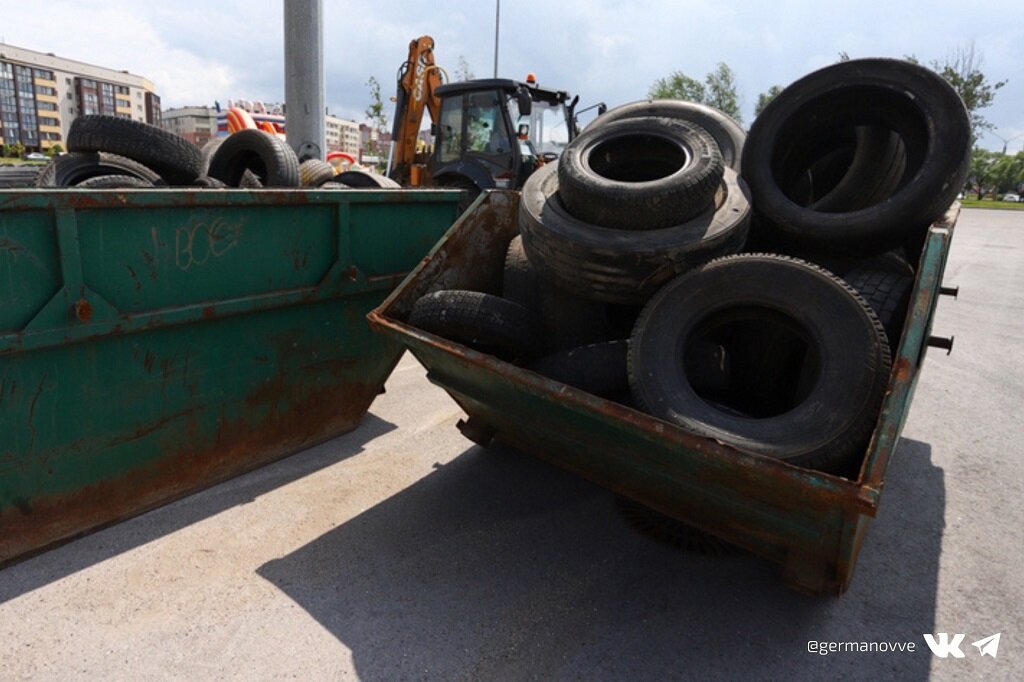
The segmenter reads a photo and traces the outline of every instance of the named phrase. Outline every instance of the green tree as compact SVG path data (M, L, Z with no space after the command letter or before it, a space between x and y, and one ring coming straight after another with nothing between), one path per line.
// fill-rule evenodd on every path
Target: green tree
M773 85L765 92L759 94L754 113L755 117L759 116L766 106L784 89L778 85Z
M985 193L991 189L994 181L994 167L999 158L1004 155L997 152L993 152L976 147L972 152L970 167L967 179L967 187L976 194L978 199L982 199Z
M1016 192L1024 181L1024 152L1020 152L1015 155L999 154L992 163L990 175L994 190L999 193Z
M953 86L963 101L970 115L973 136L976 141L985 131L994 129L994 125L987 121L980 111L992 105L998 90L1007 84L1008 80L990 81L982 71L983 55L973 42L959 46L951 50L943 60L933 60L930 64L933 69ZM906 55L906 59L914 63L921 63L914 55Z
M59 144L55 144L47 148L45 152L47 156L51 157L51 158L63 152L64 151L63 147Z
M385 147L382 138L387 134L388 124L388 115L381 97L380 84L372 75L366 84L370 92L370 103L364 113L372 128L368 149L370 153L379 159L383 156L382 152Z
M23 158L25 154L26 150L25 145L19 141L14 144L12 149L14 157L19 158Z
M703 82L698 81L679 71L675 71L667 77L656 80L647 93L649 98L656 99L678 99L709 105L731 116L739 122L742 122L734 73L724 62L720 62L713 71L707 74Z
M13 156L13 145L5 142L2 146L2 157L9 158Z

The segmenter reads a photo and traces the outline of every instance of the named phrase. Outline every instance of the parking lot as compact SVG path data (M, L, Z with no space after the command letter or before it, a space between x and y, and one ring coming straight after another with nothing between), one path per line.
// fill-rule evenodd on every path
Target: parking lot
M462 412L407 354L356 432L0 571L0 679L182 679L295 677L301 679L783 679L1024 679L1024 583L1019 574L1024 561L1024 461L1024 212L965 209L957 226L945 281L960 288L959 300L941 300L932 333L956 337L952 355L931 349L901 441L888 473L879 516L870 526L850 589L842 598L811 597L787 591L774 564L740 553L721 556L682 551L638 534L621 518L611 493L512 449L475 447L454 428ZM822 642L914 642L914 653L808 652ZM963 658L933 656L923 633L963 634ZM971 642L1001 632L997 658L981 655Z

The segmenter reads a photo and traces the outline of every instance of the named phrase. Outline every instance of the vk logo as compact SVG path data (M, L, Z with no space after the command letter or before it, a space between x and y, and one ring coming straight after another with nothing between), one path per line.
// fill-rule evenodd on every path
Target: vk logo
M940 658L946 658L951 654L956 658L964 658L965 654L960 650L959 645L965 639L965 634L958 634L954 635L952 640L949 640L947 633L938 633L938 641L930 634L924 634L925 641L933 653Z
M964 634L954 634L951 639L947 633L939 633L935 636L927 633L923 635L928 646L935 655L941 658L946 658L951 655L955 658L963 658L966 656L959 647L967 635ZM979 651L982 656L989 655L996 659L1001 632L996 634L986 637L972 643Z

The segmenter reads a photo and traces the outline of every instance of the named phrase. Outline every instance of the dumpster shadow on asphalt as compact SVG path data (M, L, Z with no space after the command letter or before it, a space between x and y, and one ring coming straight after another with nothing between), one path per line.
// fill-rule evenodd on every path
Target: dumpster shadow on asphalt
M248 503L261 495L360 453L366 443L395 429L394 425L368 412L357 428L326 443L303 451L301 457L290 456L249 473L218 484L215 492L208 488L134 518L113 525L0 570L0 604L81 570L184 528L236 506Z
M287 556L264 565L257 572L292 598L352 652L354 664L362 680L542 677L589 679L608 678L735 677L780 678L802 673L809 677L840 674L845 678L927 679L932 656L921 634L933 632L945 503L943 471L931 464L931 446L903 438L891 466L878 518L870 525L850 590L841 599L800 595L783 587L780 567L750 555L709 556L677 550L636 533L620 516L610 492L512 449L473 447L414 485ZM915 653L808 653L808 642L914 642Z

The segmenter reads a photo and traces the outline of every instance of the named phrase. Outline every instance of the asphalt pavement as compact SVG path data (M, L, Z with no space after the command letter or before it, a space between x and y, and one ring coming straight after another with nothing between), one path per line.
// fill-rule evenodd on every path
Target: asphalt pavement
M637 533L622 518L610 493L514 449L475 447L454 428L461 411L407 354L359 429L343 437L0 571L0 679L166 679L557 680L774 679L1024 679L1024 504L1024 212L965 210L959 218L945 280L960 287L959 300L942 298L933 333L956 336L952 356L932 349L923 370L908 422L888 474L878 518L871 523L850 588L841 598L804 596L783 587L778 566L745 554L710 555L677 549ZM828 642L915 643L913 653L828 651ZM925 643L924 632L958 641L964 658L935 656ZM997 656L984 656L970 643L1000 632Z

